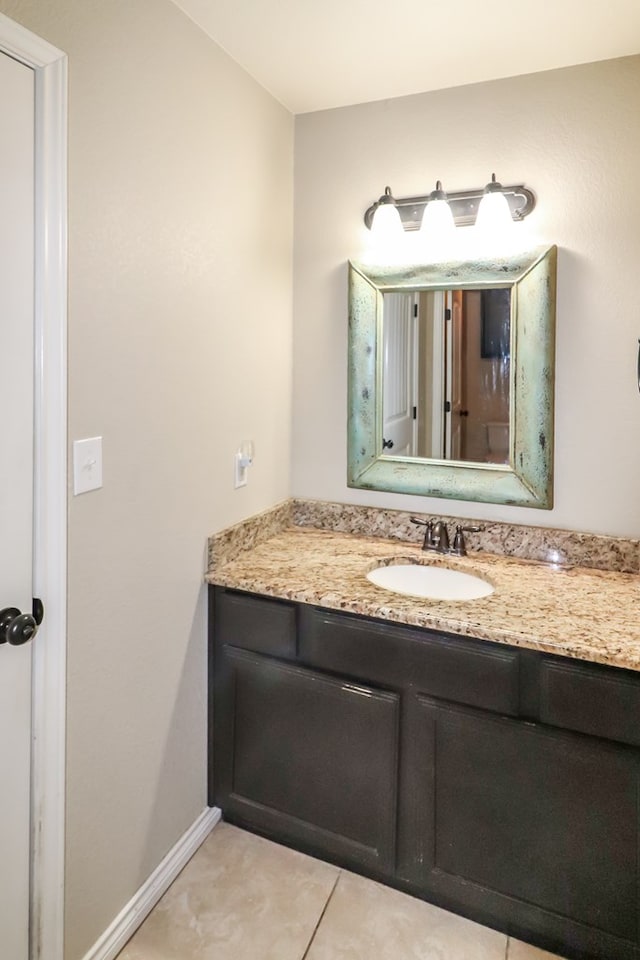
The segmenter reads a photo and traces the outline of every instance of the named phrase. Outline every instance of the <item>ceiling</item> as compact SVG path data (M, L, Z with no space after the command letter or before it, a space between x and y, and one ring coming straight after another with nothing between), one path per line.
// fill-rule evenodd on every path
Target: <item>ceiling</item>
M176 4L292 113L308 112L633 54L640 52L640 0L393 0L392 4L381 0L173 0Z

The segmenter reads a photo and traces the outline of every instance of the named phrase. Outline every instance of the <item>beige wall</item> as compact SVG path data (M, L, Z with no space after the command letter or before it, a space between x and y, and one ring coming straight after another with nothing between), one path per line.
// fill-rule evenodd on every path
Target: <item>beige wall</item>
M100 434L104 436L104 489L70 500L67 883L67 959L80 959L205 806L205 610L202 580L207 534L284 499L289 493L291 343L292 117L167 0L0 0L0 9L69 54L69 418L71 439ZM254 439L256 456L247 488L233 490L233 455L240 440Z
M299 116L296 120L293 493L299 496L376 505L435 514L446 513L615 534L640 536L640 405L635 370L640 325L636 289L640 252L640 195L635 187L640 167L640 127L636 119L640 100L640 56ZM521 228L529 238L559 245L555 507L551 512L350 490L346 486L347 259L361 256L367 238L362 213L389 183L398 196L427 193L439 177L452 190L484 185L493 170L504 183L525 182L538 194L537 208Z

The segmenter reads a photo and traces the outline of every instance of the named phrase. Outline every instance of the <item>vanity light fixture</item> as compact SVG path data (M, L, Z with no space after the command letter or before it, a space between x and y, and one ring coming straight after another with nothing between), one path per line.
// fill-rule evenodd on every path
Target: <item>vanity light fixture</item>
M536 201L534 193L522 184L512 185L502 185L496 181L494 174L488 187L459 191L447 191L446 198L456 226L469 226L475 224L478 215L480 204L484 197L492 194L501 195L506 201L513 221L521 221L533 211ZM364 215L364 222L370 230L381 212L384 218L394 218L393 212L382 213L384 208L389 208L397 213L405 231L418 230L421 226L425 207L430 206L433 194L397 198L392 195L390 187L386 187L384 195L367 209Z

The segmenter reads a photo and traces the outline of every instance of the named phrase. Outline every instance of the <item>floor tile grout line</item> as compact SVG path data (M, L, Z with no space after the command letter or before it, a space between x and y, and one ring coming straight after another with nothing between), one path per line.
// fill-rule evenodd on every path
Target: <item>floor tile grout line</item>
M331 901L343 871L339 870L330 893L313 930L311 937L303 954L300 960L306 960L311 947Z

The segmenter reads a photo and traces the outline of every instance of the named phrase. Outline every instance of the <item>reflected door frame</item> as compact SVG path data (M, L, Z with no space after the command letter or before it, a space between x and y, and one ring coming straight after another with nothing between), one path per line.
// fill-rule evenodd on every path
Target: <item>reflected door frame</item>
M414 457L417 450L417 413L418 401L417 392L418 368L418 293L389 292L386 296L386 315L382 333L383 397L383 455L387 448L392 455Z
M432 384L431 423L431 445L430 456L437 459L443 458L446 454L446 442L449 420L446 404L447 399L446 330L446 299L450 296L450 292L442 290L433 291L431 302L431 315L429 319L432 324L433 334L431 380Z
M67 439L66 402L67 230L67 57L63 52L0 13L0 50L35 71L35 300L34 519L34 594L45 601L45 618L33 643L32 701L32 830L30 926L31 934L31 960L63 960L66 652L66 536Z
M462 290L447 290L445 305L446 374L445 433L445 456L447 460L463 461L465 452L465 425L463 419L466 415L464 409L466 398L463 370L463 362L465 350L464 295Z

